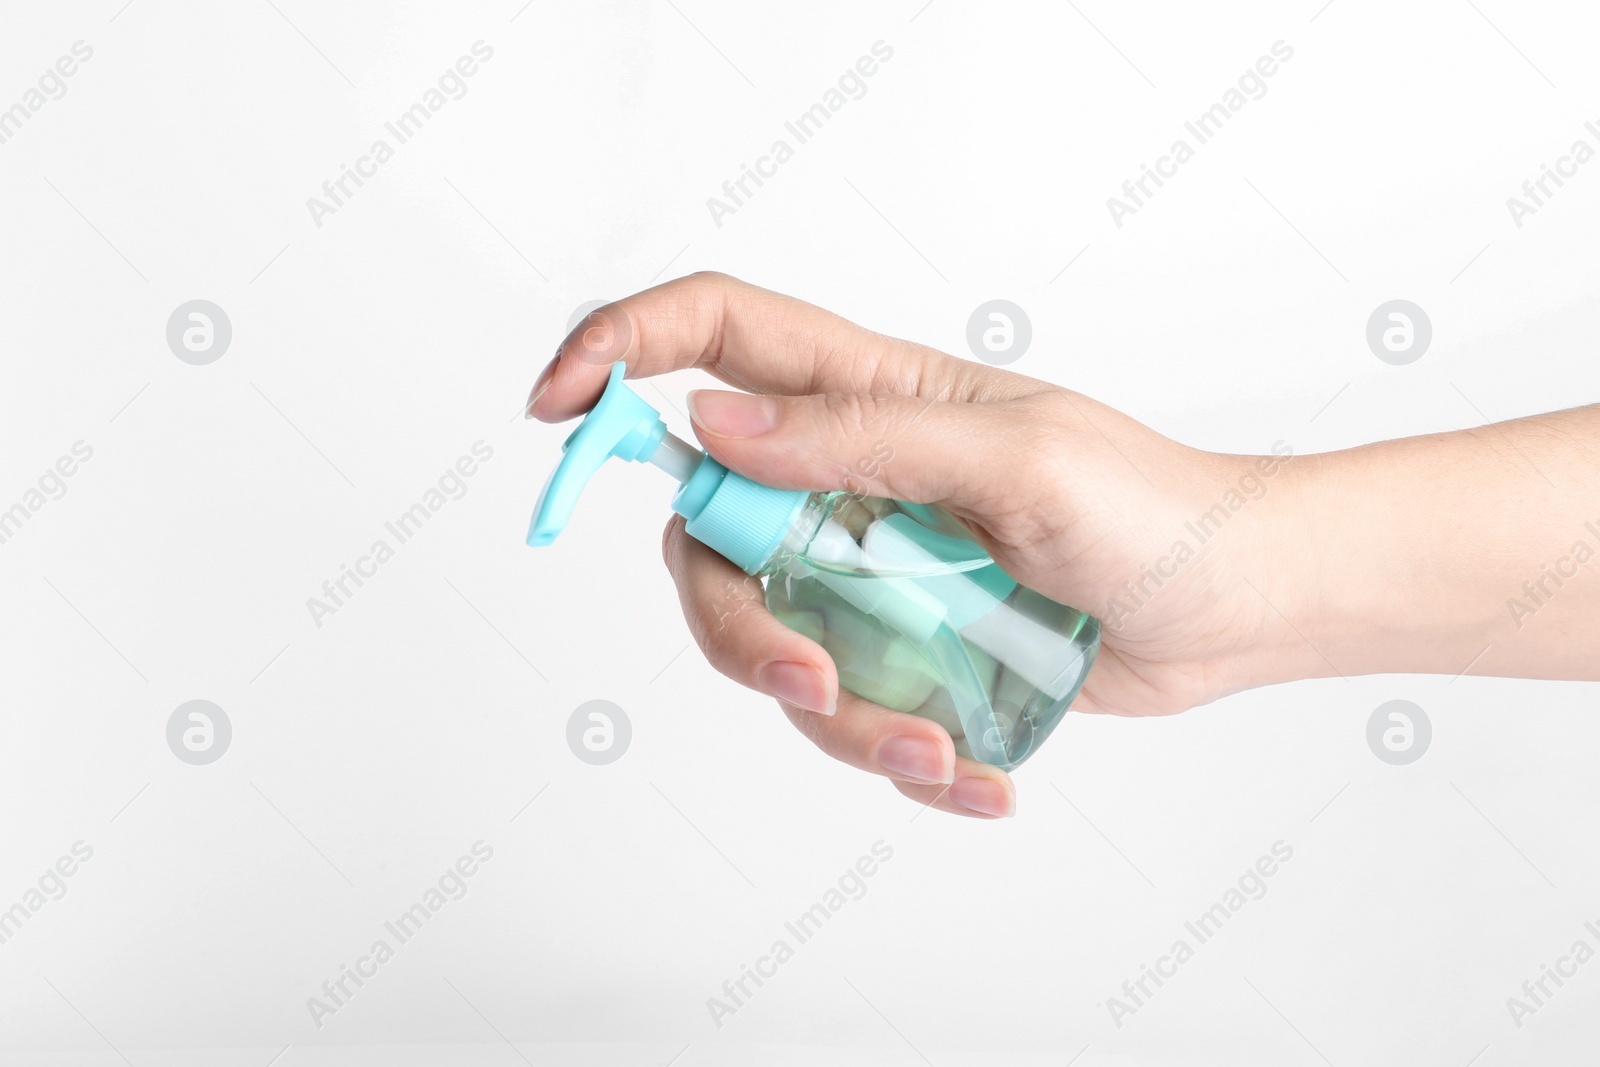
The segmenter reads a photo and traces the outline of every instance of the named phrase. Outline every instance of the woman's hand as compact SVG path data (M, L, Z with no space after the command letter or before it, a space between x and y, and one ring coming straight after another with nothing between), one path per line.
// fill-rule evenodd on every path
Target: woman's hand
M1241 650L1282 636L1269 582L1244 583L1244 562L1265 552L1271 539L1265 503L1284 459L1216 456L1179 445L1112 410L1057 386L871 332L818 308L720 275L700 274L665 284L599 309L565 340L528 400L529 416L555 422L583 414L597 399L613 361L625 361L631 379L697 366L745 392L706 390L689 394L698 438L719 462L755 480L781 488L851 491L947 507L1012 576L1043 593L1103 619L1103 647L1073 710L1145 716L1177 712L1250 684L1241 674ZM955 755L951 739L937 724L841 693L832 661L821 647L768 614L757 582L685 533L676 515L666 528L664 552L694 636L713 665L733 680L776 697L792 722L827 753L889 779L907 796L950 812L986 817L1012 815L1015 790L1004 771ZM1174 545L1195 539L1190 523L1213 532L1187 559L1175 559Z

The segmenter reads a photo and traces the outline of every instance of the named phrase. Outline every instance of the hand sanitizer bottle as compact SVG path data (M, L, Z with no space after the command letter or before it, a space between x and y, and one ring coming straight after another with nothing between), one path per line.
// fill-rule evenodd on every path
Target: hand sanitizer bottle
M833 657L842 687L884 707L929 718L950 732L959 754L1007 769L1017 766L1044 742L1081 688L1099 647L1099 622L1017 583L992 560L952 515L935 505L908 503L848 493L774 489L741 476L667 431L659 413L624 384L625 366L614 364L603 396L563 445L564 455L543 489L527 536L529 546L548 546L566 525L588 479L612 457L652 464L680 482L671 507L686 519L686 531L765 583L767 607L785 624L818 642Z

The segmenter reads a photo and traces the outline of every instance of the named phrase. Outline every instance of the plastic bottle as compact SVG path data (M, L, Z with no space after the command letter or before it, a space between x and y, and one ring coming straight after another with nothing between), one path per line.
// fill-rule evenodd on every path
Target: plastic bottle
M834 660L842 687L884 707L933 719L950 732L959 753L1007 769L1022 763L1053 730L1080 689L1098 651L1100 628L1095 619L1020 585L995 564L955 518L941 508L844 493L773 489L730 471L698 448L668 433L659 413L624 384L625 367L616 363L601 399L570 436L535 509L526 543L547 546L565 526L588 479L612 457L653 464L681 483L671 507L686 519L686 531L752 575L765 579L767 605L780 621L820 643Z

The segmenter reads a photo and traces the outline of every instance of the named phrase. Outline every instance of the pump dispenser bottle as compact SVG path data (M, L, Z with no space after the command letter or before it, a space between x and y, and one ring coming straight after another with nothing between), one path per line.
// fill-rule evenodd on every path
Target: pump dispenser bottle
M604 395L564 444L564 455L543 489L527 536L529 546L548 546L564 528L588 479L612 457L653 464L680 483L671 507L686 519L686 531L765 583L767 606L783 623L818 642L833 657L842 687L880 705L934 720L951 733L958 753L1008 770L1026 759L1052 731L1083 684L1099 647L1099 622L1019 584L996 564L949 513L938 507L835 492L772 489L729 470L701 450L667 432L659 413L624 384L625 366L613 365Z

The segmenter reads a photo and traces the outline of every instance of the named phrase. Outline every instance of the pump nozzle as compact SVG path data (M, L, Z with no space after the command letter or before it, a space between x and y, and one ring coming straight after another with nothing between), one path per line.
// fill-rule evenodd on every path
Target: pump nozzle
M625 365L614 365L601 398L563 445L564 455L541 492L527 536L527 545L538 547L550 544L566 525L587 481L612 457L652 464L681 483L672 501L673 510L686 518L686 531L751 574L757 573L777 550L810 495L806 491L773 489L733 473L692 444L668 433L659 413L624 384Z
M563 445L564 456L550 476L537 503L527 537L527 545L538 547L550 544L565 527L588 480L612 457L639 462L652 462L681 482L688 479L702 453L668 433L659 413L624 384L625 364L613 364L603 395ZM660 447L669 439L669 448Z

